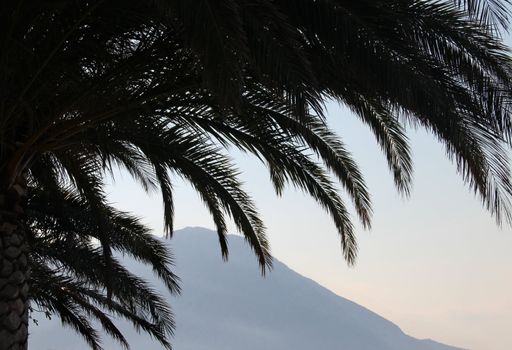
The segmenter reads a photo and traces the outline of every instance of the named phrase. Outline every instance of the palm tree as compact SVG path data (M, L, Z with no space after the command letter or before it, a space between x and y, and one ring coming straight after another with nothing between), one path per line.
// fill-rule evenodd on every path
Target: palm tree
M0 349L26 349L29 287L29 261L38 254L31 250L27 230L31 212L27 208L27 188L43 189L49 193L71 193L91 212L105 265L113 278L116 264L111 252L114 244L107 226L110 216L103 192L103 177L115 164L127 169L147 190L157 187L162 192L167 232L172 234L172 174L187 179L199 193L217 225L222 253L227 256L225 214L231 216L254 250L263 270L270 266L270 256L262 223L249 196L241 188L236 169L223 151L232 145L257 156L266 164L278 195L287 182L306 190L330 213L340 234L343 251L348 262L354 262L356 251L353 227L330 172L347 191L364 226L370 226L370 200L362 176L342 141L326 127L322 103L328 98L344 103L369 127L383 149L399 191L409 193L412 167L404 127L405 122L427 128L446 145L447 155L457 163L459 172L499 222L511 219L509 168L504 145L510 141L511 65L506 48L497 40L495 23L506 25L504 3L494 0L476 2L400 0L387 1L307 0L288 1L248 0L195 1L175 0L142 1L4 1L0 6L0 80L2 95L0 99L0 261ZM48 250L40 255L46 262L61 245L46 242ZM94 255L93 247L84 242L83 249ZM55 263L35 264L51 268Z
M126 255L137 261L148 264L171 293L179 292L177 277L170 270L172 259L165 245L151 234L148 228L141 224L137 218L104 204L101 212L102 230L97 227L98 216L78 193L69 188L64 191L60 189L30 188L29 192L28 205L27 236L30 249L30 298L32 310L37 310L47 317L56 316L83 336L92 349L101 349L99 333L91 321L95 320L107 333L127 348L129 344L115 323L116 319L123 318L131 322L136 329L145 331L164 346L170 348L168 336L172 333L174 324L168 303L140 276L135 275L124 267L119 257ZM109 236L109 244L116 256L107 256L101 245L93 243L101 232Z

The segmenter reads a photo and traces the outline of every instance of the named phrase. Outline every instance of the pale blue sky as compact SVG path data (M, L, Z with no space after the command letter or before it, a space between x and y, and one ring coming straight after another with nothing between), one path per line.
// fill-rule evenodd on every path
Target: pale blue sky
M343 261L335 228L327 214L310 198L292 189L285 192L283 198L276 198L265 169L256 159L236 152L232 154L243 173L242 178L246 183L245 187L253 196L265 222L274 256L302 274L315 280L337 293L369 308L396 323L407 333L420 338L428 337L446 343L478 350L512 350L512 253L512 230L508 227L498 228L493 219L482 207L480 201L467 188L453 166L445 157L443 147L423 130L409 130L415 167L413 192L408 200L400 197L396 191L381 152L367 128L346 110L334 104L328 104L329 122L348 145L361 166L372 195L374 208L373 229L367 232L357 225L360 253L355 267L348 267ZM162 212L158 194L148 197L124 174L109 190L111 198L119 207L138 214L160 234L162 225ZM176 181L175 186L176 218L174 227L199 226L213 228L212 221L193 190L181 181Z
M356 226L360 250L356 266L349 268L343 261L335 228L328 215L310 198L292 189L287 190L282 198L276 198L265 169L255 158L235 152L231 154L243 172L242 177L246 184L245 188L254 198L267 227L273 255L297 271L317 281L340 295L363 305L396 323L407 333L420 338L432 338L439 341L476 350L512 350L512 229L506 225L500 229L488 212L482 208L480 200L471 193L446 157L442 146L423 130L408 130L412 148L415 172L413 190L409 199L401 198L395 189L384 158L368 129L345 109L332 103L328 105L328 122L347 144L363 171L372 196L374 214L371 232ZM155 229L155 235L162 232L162 211L159 195L148 196L125 175L116 180L116 185L109 187L111 199L121 208L135 212ZM175 185L176 218L174 227L197 226L213 228L212 220L191 188L178 180ZM505 39L510 46L512 40L508 34Z

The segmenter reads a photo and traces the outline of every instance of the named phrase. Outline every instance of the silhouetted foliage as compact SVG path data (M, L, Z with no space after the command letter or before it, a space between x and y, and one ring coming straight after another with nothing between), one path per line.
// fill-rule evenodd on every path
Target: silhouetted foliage
M48 191L44 188L30 189L27 226L30 248L30 282L32 299L37 309L49 314L56 314L63 322L78 331L93 349L101 349L99 333L91 321L96 320L107 333L128 348L128 342L114 323L119 317L131 322L136 329L147 332L165 346L170 348L168 335L172 333L174 323L170 309L165 299L153 290L143 277L135 275L123 266L120 257L129 257L134 260L149 265L171 293L179 292L178 279L170 270L172 260L166 246L153 236L148 228L141 224L137 218L102 203L100 212L93 210L87 202L71 188ZM108 236L108 246L116 255L106 254L102 245L94 243Z
M162 195L166 231L173 234L173 176L189 180L210 212L217 227L222 254L227 258L226 215L231 218L253 248L263 271L272 265L264 226L249 195L242 188L237 169L225 151L232 146L255 155L268 167L277 195L289 183L310 194L330 214L341 237L343 253L350 264L356 257L354 229L338 187L345 188L364 227L370 227L372 203L361 173L341 139L327 127L324 117L324 103L328 98L346 105L368 126L384 152L398 190L406 195L410 192L412 169L410 152L404 128L406 124L426 128L445 145L447 156L456 163L459 173L498 221L511 220L509 167L506 148L511 138L510 104L512 83L509 53L498 38L499 29L508 27L507 1L331 0L233 0L77 1L52 0L48 1L3 1L0 6L0 152L1 196L12 199L1 205L18 230L28 229L32 274L32 299L74 326L93 346L100 346L87 318L98 318L109 333L123 342L122 336L100 310L109 310L130 320L168 346L167 335L173 327L165 302L118 262L111 250L123 251L151 265L172 291L176 291L175 278L168 269L169 256L134 218L109 206L103 191L105 176L118 166L129 172L146 190L158 189ZM23 199L9 195L18 186L30 188L27 208ZM113 287L120 282L127 289Z

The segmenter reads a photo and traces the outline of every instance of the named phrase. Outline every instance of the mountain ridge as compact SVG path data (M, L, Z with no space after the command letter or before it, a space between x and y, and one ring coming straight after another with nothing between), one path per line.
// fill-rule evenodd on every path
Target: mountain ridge
M255 349L304 350L313 347L325 350L462 350L430 339L418 339L408 336L395 324L365 307L340 296L313 280L299 274L275 258L274 269L262 279L256 260L242 236L229 235L230 258L227 263L221 259L216 233L208 229L196 227L189 227L176 231L170 244L175 260L177 273L182 279L182 295L171 300L177 323L176 335L172 342L175 350L231 350L238 349L251 350ZM68 348L69 342L64 341L57 344L48 344L43 337L53 333L56 340L60 331L56 321L40 321L41 327L32 327L31 349L52 350ZM130 326L122 324L122 330L129 333L127 337L133 349L161 349L145 335L137 336ZM137 274L149 270L139 264L127 263ZM105 337L105 349L120 349L121 347ZM74 336L73 349L81 350L88 347L76 347L78 336ZM61 337L68 339L70 331Z

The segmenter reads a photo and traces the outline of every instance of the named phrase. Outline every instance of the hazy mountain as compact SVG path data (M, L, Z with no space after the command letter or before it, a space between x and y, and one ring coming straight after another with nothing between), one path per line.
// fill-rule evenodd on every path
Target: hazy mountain
M273 271L265 278L261 278L255 258L242 238L231 235L229 240L230 252L229 263L224 263L220 256L216 234L212 231L200 228L188 228L176 232L170 244L176 258L176 270L182 279L182 295L171 300L177 322L177 330L173 342L175 350L312 350L452 350L459 349L428 340L418 340L403 333L396 325L363 307L333 293L311 280L302 276L275 259ZM57 320L48 321L35 315L39 320L39 326L31 326L30 345L31 350L87 349L85 343L71 331L62 328ZM162 349L145 335L139 335L128 326L124 326L133 349ZM105 350L121 349L118 344L105 337ZM131 268L140 272L144 271L143 267L130 261Z

